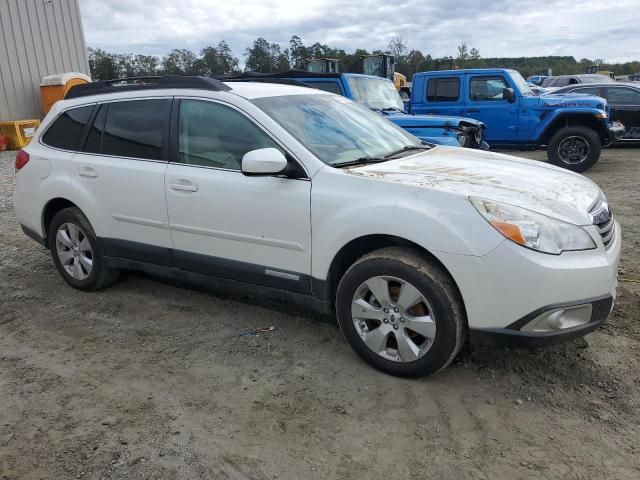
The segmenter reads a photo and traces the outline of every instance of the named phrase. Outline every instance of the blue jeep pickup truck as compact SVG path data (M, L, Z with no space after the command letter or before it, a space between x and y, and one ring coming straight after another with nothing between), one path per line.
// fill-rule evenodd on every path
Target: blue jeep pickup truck
M471 117L486 123L486 139L493 146L528 148L546 147L550 163L578 172L584 171L597 162L603 145L607 145L624 134L624 127L617 122L611 123L608 117L609 108L605 99L589 95L575 94L539 94L533 91L517 71L504 69L471 69L463 70L420 72L413 76L411 99L407 109L411 114L444 115Z
M409 115L404 110L404 103L391 80L375 76L345 73L319 73L294 70L270 74L249 72L229 77L220 77L223 81L243 80L266 81L291 81L300 82L312 87L347 97L380 113L397 125L424 141L435 144L473 148L488 149L489 145L484 140L485 125L479 120L448 115Z

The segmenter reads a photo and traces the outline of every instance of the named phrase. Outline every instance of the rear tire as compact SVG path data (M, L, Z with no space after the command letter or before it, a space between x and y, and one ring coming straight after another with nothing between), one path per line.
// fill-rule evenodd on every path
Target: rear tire
M77 207L71 207L62 210L55 214L50 224L48 232L48 242L54 263L60 274L67 283L80 290L93 291L103 288L115 282L120 274L119 270L107 267L104 259L103 250L90 223L83 213Z
M375 251L361 258L350 267L339 282L336 295L336 314L342 332L356 353L373 367L392 375L404 377L415 377L435 374L451 363L461 348L466 330L466 324L461 300L456 288L450 279L437 264L415 249L399 247L390 247Z
M602 143L597 133L591 128L580 126L569 126L561 129L553 135L548 145L547 154L551 164L576 172L583 172L592 167L599 159L602 147Z

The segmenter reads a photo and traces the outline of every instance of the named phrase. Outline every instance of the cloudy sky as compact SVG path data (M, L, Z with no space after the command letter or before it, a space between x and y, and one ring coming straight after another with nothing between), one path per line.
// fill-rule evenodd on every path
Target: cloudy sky
M395 1L323 0L312 2L284 0L159 0L141 2L128 0L80 0L87 45L121 53L163 54L174 48L188 48L195 51L225 39L242 62L244 49L260 36L285 47L293 34L298 34L306 45L317 41L350 51L359 47L370 50L385 49L390 39L398 35L406 40L409 48L416 48L435 56L455 55L457 45L463 42L479 49L483 57L508 56L572 55L578 58L601 58L611 62L640 59L640 0L492 0L399 0Z

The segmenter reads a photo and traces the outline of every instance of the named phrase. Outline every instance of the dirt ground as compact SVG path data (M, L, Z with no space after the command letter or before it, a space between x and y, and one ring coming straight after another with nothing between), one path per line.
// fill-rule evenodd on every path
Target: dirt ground
M622 226L624 241L618 301L608 324L582 340L540 351L518 351L466 348L452 366L432 379L402 380L374 371L354 355L334 324L299 308L262 299L221 296L211 291L192 289L130 273L110 289L88 294L69 288L58 275L47 252L20 232L12 209L13 155L0 158L0 479L126 478L137 479L462 479L640 479L640 218L640 149L609 149L588 175L603 187ZM526 157L545 158L544 152L515 152ZM251 334L252 329L275 326L272 332Z

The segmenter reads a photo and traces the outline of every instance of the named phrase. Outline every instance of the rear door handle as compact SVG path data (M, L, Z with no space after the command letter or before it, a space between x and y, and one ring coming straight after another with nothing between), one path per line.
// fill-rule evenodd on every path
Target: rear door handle
M189 182L183 181L185 182L173 183L169 185L171 189L176 191L193 192L197 192L199 188L195 185Z
M468 108L467 113L479 113L480 111L480 109L474 108L473 109L469 109Z
M430 114L437 114L440 112L437 110L427 110L427 112L425 113Z
M98 177L98 173L97 171L90 167L81 167L78 172L78 175L82 177L94 178Z

